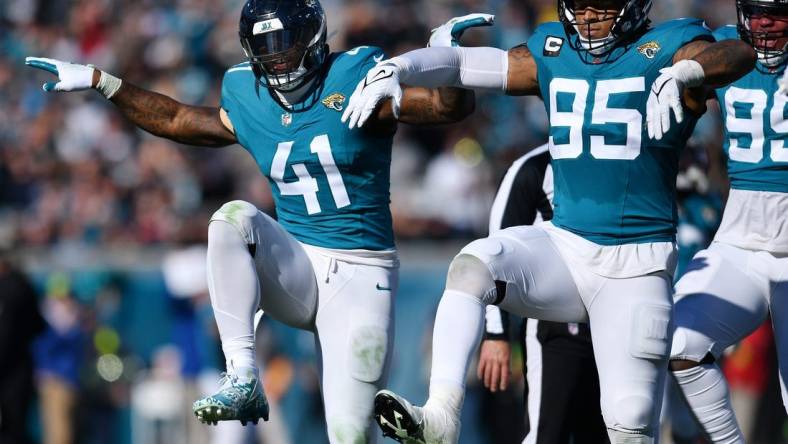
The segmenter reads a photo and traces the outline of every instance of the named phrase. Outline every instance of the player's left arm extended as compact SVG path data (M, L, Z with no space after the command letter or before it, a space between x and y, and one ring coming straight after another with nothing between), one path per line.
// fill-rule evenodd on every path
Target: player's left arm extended
M727 85L734 82L748 73L753 69L757 60L757 55L751 46L740 40L729 39L717 42L701 40L694 41L679 49L674 57L674 66L683 60L691 60L697 62L703 70L703 80L699 87L686 87L683 98L689 108L691 102L700 99L705 103L706 99L714 89Z
M462 120L474 112L475 106L475 95L473 91L459 88L445 87L432 89L416 87L405 87L403 91L403 96L400 107L399 117L395 117L390 100L383 103L378 112L376 118L378 122L391 122L398 121L404 123L416 125L429 125L454 123Z
M685 45L676 52L673 59L673 66L660 70L661 74L652 85L647 106L647 123L649 136L659 141L670 128L671 124L670 113L674 112L676 124L683 122L684 106L697 114L703 114L706 109L706 101L714 89L732 83L745 75L753 69L757 60L757 56L751 46L739 40L726 40L718 42L703 40L695 40Z

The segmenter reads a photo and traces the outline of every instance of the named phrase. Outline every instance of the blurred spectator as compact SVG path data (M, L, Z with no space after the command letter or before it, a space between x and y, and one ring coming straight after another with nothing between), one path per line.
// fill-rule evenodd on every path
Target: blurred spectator
M46 298L43 305L44 318L47 322L47 329L35 340L34 350L43 432L44 444L70 444L76 442L76 420L75 416L79 395L79 373L84 357L85 336L80 326L80 310L78 304L70 295L70 283L67 276L55 273L49 280Z
M33 378L33 367L30 346L34 338L45 326L39 312L36 294L28 280L24 275L11 265L7 258L0 254L0 444L23 444L29 442L26 435L29 405L34 393Z
M132 389L131 398L131 403L133 411L132 428L132 444L188 444L188 437L184 432L186 419L182 413L188 408L189 401L186 397L186 393L183 380L179 377L181 366L181 354L175 346L165 345L155 352L151 370L143 375Z

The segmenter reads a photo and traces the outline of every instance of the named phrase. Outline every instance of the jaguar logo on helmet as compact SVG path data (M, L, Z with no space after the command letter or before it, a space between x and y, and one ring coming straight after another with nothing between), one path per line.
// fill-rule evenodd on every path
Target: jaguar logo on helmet
M752 46L756 51L760 64L771 70L775 70L785 64L788 59L788 0L737 0L737 27L740 38Z
M652 0L558 0L558 14L568 36L573 49L586 52L597 58L607 55L622 42L627 40L637 33L649 23L648 17L652 4ZM584 37L580 30L582 26L589 26L586 35L590 35L590 29L593 22L583 23L579 22L575 13L578 3L585 5L590 5L599 10L616 10L620 12L615 16L603 20L614 20L610 32L607 36L599 38Z
M291 91L305 84L321 71L328 55L326 16L318 0L247 0L242 10L239 26L239 37L244 51L260 84L270 88L282 91Z

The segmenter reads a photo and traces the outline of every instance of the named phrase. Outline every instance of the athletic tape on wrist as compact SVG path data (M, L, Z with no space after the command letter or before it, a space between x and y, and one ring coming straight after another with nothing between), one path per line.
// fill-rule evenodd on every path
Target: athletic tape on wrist
M681 60L671 68L671 73L675 79L687 87L692 88L703 85L705 78L705 72L701 64L694 60Z
M100 78L95 88L99 92L103 95L108 99L111 99L117 92L120 88L122 84L122 80L103 71L100 71Z

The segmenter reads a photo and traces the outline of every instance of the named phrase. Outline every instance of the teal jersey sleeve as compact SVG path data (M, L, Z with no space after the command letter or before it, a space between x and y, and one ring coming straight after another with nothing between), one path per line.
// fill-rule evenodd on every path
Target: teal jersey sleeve
M385 57L380 48L360 47L349 51L330 54L325 68L304 100L287 109L263 86L257 86L249 64L236 65L228 70L223 81L221 104L230 118L240 144L253 156L261 171L270 181L279 223L301 242L325 248L345 249L386 250L394 247L391 216L389 208L389 172L393 134L379 134L366 130L350 130L340 120L346 102L369 69Z
M226 71L222 83L220 107L225 110L235 130L237 139L242 146L246 145L241 138L244 135L238 130L246 128L245 127L242 117L242 98L254 93L254 85L256 81L251 68L250 64L246 62L234 66Z
M732 84L716 90L716 96L720 106L725 130L723 145L727 158L728 173L732 188L751 191L788 192L788 148L785 143L788 139L788 101L785 95L778 92L778 81L783 75L785 67L770 69L758 63L755 69ZM737 28L731 25L715 30L715 36L718 40L739 38Z
M553 223L599 244L606 245L674 240L677 221L675 186L680 151L691 134L699 116L687 112L681 125L674 122L669 132L659 141L649 139L645 129L646 105L650 89L662 69L673 64L673 56L683 45L698 39L713 40L711 33L701 20L683 19L668 22L647 30L637 39L612 51L608 56L596 58L578 50L577 34L567 35L562 24L556 22L543 24L534 33L527 44L536 62L538 83L550 121L549 142L555 181L555 210Z
M738 31L736 25L727 25L717 29L712 33L716 41L720 41L734 39L738 40L739 38Z

